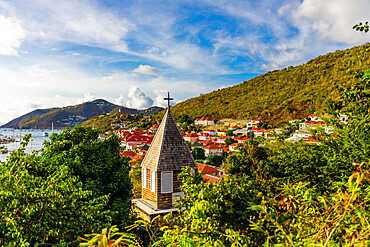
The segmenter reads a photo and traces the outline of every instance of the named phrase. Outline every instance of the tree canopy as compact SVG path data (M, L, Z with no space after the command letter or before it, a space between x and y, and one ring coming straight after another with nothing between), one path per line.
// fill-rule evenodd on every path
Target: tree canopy
M112 137L104 141L97 140L98 132L90 128L84 128L77 126L72 130L66 130L59 135L54 134L50 137L50 141L44 143L44 147L39 154L26 154L24 151L30 136L26 138L20 149L11 153L7 161L0 165L0 246L14 246L61 245L78 246L77 237L87 232L95 232L106 226L117 224L122 228L132 223L133 217L131 213L131 190L132 186L128 175L129 167L126 159L119 156L120 150L120 143L118 138Z

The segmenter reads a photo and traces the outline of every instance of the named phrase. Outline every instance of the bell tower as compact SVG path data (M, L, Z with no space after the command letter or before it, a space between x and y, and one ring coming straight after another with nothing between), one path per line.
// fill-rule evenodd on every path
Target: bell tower
M165 213L166 210L172 209L179 197L183 196L183 194L180 190L181 181L178 180L178 176L183 166L189 166L195 170L198 168L180 131L170 110L170 99L169 93L167 98L164 99L168 101L168 108L156 133L148 152L141 165L142 167L142 198L133 201L135 205L139 210L144 211L145 207L150 209L157 214ZM146 212L150 218L150 213Z

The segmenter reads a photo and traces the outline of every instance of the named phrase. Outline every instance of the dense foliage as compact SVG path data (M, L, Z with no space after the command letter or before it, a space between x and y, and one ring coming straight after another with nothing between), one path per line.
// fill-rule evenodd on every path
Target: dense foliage
M295 118L300 118L316 111L328 111L333 102L338 102L340 94L337 88L350 85L358 80L352 75L357 71L366 71L370 66L370 54L369 43L366 44L346 50L333 52L313 59L302 65L295 67L291 66L278 71L272 71L254 78L232 87L222 89L187 100L172 107L172 111L175 117L187 115L192 119L199 116L208 116L216 119L227 118L252 118L261 117L266 121L273 124Z
M196 147L191 149L191 153L194 159L197 160L202 160L206 159L205 154L205 150L203 148L199 147Z
M301 141L293 143L286 142L283 137L277 136L273 141L262 138L251 139L238 146L238 151L228 157L223 167L228 173L227 178L221 178L217 183L203 182L201 174L192 172L188 167L179 175L185 196L178 204L180 210L178 214L164 216L165 222L161 222L161 231L153 231L153 222L145 224L150 241L147 245L160 246L368 246L370 242L370 173L369 169L370 131L370 104L366 96L370 79L370 71L356 75L357 82L340 88L340 100L335 104L340 104L343 109L351 110L352 114L349 124L340 124L335 116L331 121L334 128L332 133L326 133L320 129L314 130L312 134L320 143L312 144Z
M109 195L109 200L106 208L109 212L114 224L120 227L125 226L129 220L131 209L131 195L132 185L129 176L129 167L128 163L129 159L126 157L120 157L120 140L117 136L113 136L104 141L97 140L99 131L88 128L77 126L72 130L66 130L60 134L51 136L49 142L44 143L44 148L41 153L41 158L47 160L47 167L57 166L61 164L65 164L72 170L74 175L79 177L85 190L92 191L94 196L98 196Z
M212 154L214 155L209 155L206 159L206 161L205 161L207 165L209 165L213 166L220 167L224 161L224 157L220 155L218 155Z
M66 130L59 135L53 134L40 153L30 155L24 153L24 147L11 153L7 161L0 165L0 246L7 246L66 245L77 246L77 237L87 232L98 231L102 227L116 224L123 228L133 222L131 211L131 191L132 187L129 176L129 168L127 159L119 156L120 150L120 141L116 136L103 141L97 140L98 132L89 128L84 128L77 126L72 130Z
M332 96L332 101L320 101L320 93L314 91L308 96L304 93L307 89L294 92L304 94L283 103L284 112L295 115L300 111L293 103L300 102L310 113L322 104L334 113L344 110L352 112L349 124L339 124L335 114L331 123L334 127L332 134L319 129L314 130L312 134L321 143L311 144L302 141L291 143L278 136L273 141L262 138L251 139L238 146L238 151L227 157L209 156L206 163L214 165L223 165L229 176L222 178L216 183L202 182L202 175L187 168L179 175L185 196L179 203L179 213L166 215L163 221L144 222L140 220L126 229L133 221L130 199L133 187L130 181L128 160L119 156L120 150L119 139L114 136L105 141L97 141L98 131L78 126L59 135L52 135L39 154L28 155L24 154L24 146L11 154L8 160L0 166L0 246L76 245L78 236L116 224L122 229L133 231L137 234L136 240L132 234L117 233L117 228L88 236L83 246L121 246L125 245L188 246L370 246L370 173L369 169L370 157L370 71L364 72L348 71L348 81L334 80L333 74L316 78L315 70L327 71L328 61L337 62L330 69L341 75L342 70L335 71L346 63L351 63L355 53L361 57L354 61L361 65L369 63L361 58L368 58L368 44L342 52L336 52L311 61L303 67L286 69L289 73L273 72L261 77L260 80L271 79L278 80L281 85L291 79L299 86L304 82L306 87L316 87ZM131 172L131 178L135 184L134 193L140 193L140 160ZM332 94L322 86L337 86L337 91ZM315 100L301 103L305 95ZM330 85L324 83L329 77L336 82ZM301 73L305 79L298 79L294 73ZM194 149L193 156L198 157L200 149ZM282 93L289 94L286 87L281 87ZM310 74L305 74L305 69L313 69ZM314 79L324 84L313 84ZM241 85L250 86L250 81ZM185 122L192 117L183 117Z
M252 139L239 146L239 151L228 157L224 167L229 175L216 183L202 183L199 175L186 168L181 175L183 182L183 189L186 195L178 207L185 208L179 214L166 216L168 225L163 227L164 233L157 242L158 245L197 246L201 245L210 246L368 246L370 242L370 174L369 169L370 155L370 124L369 103L362 96L370 79L368 72L361 75L358 82L345 88L341 94L344 107L351 107L354 113L349 125L335 124L335 132L329 134L316 130L315 137L321 140L320 144L309 144L302 141L294 143L285 142L283 138L276 138L273 142L262 139ZM352 97L354 93L360 97ZM348 87L351 91L348 95Z
M215 183L201 183L199 178L188 169L182 174L186 196L179 206L187 208L178 215L168 216L169 226L164 227L165 232L158 243L185 246L195 246L201 244L212 246L242 246L322 246L335 245L351 246L356 243L370 244L366 241L370 236L369 227L370 205L369 174L368 170L370 143L367 137L370 135L370 116L360 120L354 120L352 124L339 129L336 137L327 136L319 146L302 142L288 143L282 141L271 143L259 143L255 140L250 140L240 147L240 151L228 157L225 167L230 176Z

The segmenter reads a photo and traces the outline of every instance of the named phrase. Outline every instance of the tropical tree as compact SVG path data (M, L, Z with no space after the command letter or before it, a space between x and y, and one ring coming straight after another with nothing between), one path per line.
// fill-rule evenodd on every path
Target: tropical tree
M235 143L239 142L234 139L235 138L230 137L228 138L226 138L225 141L225 146L229 146L234 143Z
M225 134L228 136L234 136L234 132L233 134L234 131L229 129L230 130L227 130Z
M111 217L112 221L111 223L121 228L126 226L132 222L131 206L132 184L129 175L130 166L128 165L129 158L125 157L120 157L121 148L120 143L120 139L115 135L103 141L98 140L99 131L88 127L75 126L72 130L66 130L58 135L54 134L50 137L50 141L45 142L44 145L37 162L46 169L53 169L62 164L68 166L71 170L73 175L79 177L83 185L83 189L92 191L92 199L106 195L109 195L109 200L105 210Z
M209 155L206 159L206 164L209 165L219 167L223 164L224 160L224 157L220 155L212 154L214 155Z
M197 160L204 160L205 158L205 150L203 148L199 147L194 147L196 148L193 148L191 152L194 159Z
M28 246L51 245L59 244L59 246L77 246L78 242L77 237L86 232L96 231L105 222L109 222L109 215L102 210L108 205L108 195L93 196L91 191L85 189L79 177L75 176L70 168L64 164L60 164L54 167L47 167L39 162L40 158L35 155L28 155L24 153L25 147L30 137L28 136L26 141L22 143L20 149L11 153L7 161L1 164L0 171L0 246Z

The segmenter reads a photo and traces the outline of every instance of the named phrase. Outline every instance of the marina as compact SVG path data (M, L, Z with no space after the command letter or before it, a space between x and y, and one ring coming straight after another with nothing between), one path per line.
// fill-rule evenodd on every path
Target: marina
M4 128L0 128L0 147L4 147L0 151L0 161L5 161L9 154L14 150L18 149L20 146L20 142L26 134L31 134L31 139L28 144L26 148L25 152L30 154L34 151L41 149L44 141L48 140L52 133L60 133L62 130L42 129L21 129Z

